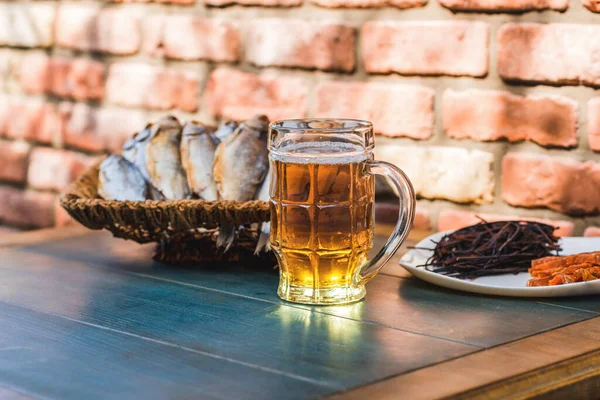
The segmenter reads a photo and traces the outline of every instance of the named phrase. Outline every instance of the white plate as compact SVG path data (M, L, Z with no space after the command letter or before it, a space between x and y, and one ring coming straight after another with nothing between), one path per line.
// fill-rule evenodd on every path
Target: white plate
M400 264L409 272L416 277L433 284L452 289L475 293L503 296L520 297L558 297L600 294L600 280L545 287L526 287L526 283L530 278L529 272L482 277L471 280L463 280L428 271L424 268L416 266L423 265L433 252L427 250L411 249L400 259ZM562 248L560 255L566 255L600 250L600 238L567 237L560 240L560 244ZM435 245L447 232L438 232L419 242L415 247L433 249Z

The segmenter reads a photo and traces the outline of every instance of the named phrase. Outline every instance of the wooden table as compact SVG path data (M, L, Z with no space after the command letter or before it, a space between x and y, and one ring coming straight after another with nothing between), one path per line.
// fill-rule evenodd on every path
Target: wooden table
M0 243L0 398L28 399L47 398L65 399L132 398L300 399L332 396L337 399L522 398L596 398L600 384L600 298L583 298L527 300L479 296L446 290L415 280L393 262L367 286L367 299L351 306L313 307L285 303L276 298L277 272L268 268L212 265L201 268L172 268L150 261L151 248L112 238L106 233L72 229L43 231L6 237Z

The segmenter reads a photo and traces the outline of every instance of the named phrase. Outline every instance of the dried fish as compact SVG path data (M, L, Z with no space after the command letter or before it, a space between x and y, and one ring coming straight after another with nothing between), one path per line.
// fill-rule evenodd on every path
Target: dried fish
M219 193L224 200L248 201L253 199L268 170L268 151L267 147L268 127L269 122L267 116L258 116L239 125L235 132L219 145L216 151L213 170Z
M127 160L134 164L142 174L148 183L149 189L147 199L160 200L164 200L165 198L149 181L150 178L146 163L146 149L150 139L152 124L148 124L142 131L138 132L124 143L122 147L122 156Z
M147 146L145 154L150 183L168 200L182 199L186 199L190 198L190 190L187 183L187 179L181 163L180 147L181 133L181 126L178 120L172 116L168 116L163 118L151 127L150 132L150 140Z
M237 129L219 145L216 151L213 169L214 176L220 197L225 200L249 201L253 199L268 170L268 153L267 144L269 119L261 114L239 125ZM225 246L227 250L234 240L235 226L223 225L220 230L216 246Z
M137 144L135 140L135 136L126 141L123 145L122 148L122 156L127 160L133 163L134 163L136 158L137 152Z
M223 120L219 125L217 129L214 133L214 135L217 139L219 143L223 141L228 137L235 131L238 126L238 123L232 120Z
M129 161L133 163L140 171L147 181L150 178L146 164L146 149L150 139L151 134L152 124L148 124L144 129L134 135L131 139L127 140L123 146L123 151L122 155Z
M116 200L123 201L127 200L134 201L143 201L148 197L149 188L147 182L135 165L120 155L110 155L100 165L99 175L98 194L103 198L107 200Z
M192 121L185 124L182 131L181 150L182 165L187 175L188 184L191 191L206 201L214 201L218 199L218 194L216 184L213 177L213 164L216 145L207 128L202 124L196 121Z

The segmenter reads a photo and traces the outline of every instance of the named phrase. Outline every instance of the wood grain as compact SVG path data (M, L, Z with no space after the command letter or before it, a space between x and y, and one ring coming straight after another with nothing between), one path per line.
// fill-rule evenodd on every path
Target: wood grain
M535 300L479 296L445 289L425 283L413 278L408 279L379 275L368 284L366 301L342 307L315 307L296 305L292 306L319 313L336 316L460 342L481 347L487 347L522 338L536 333L595 316L593 312L574 310L539 303ZM175 268L148 261L151 248L142 249L134 243L116 240L104 233L94 233L89 235L38 245L26 251L47 255L59 260L69 260L105 268L129 271L151 279L159 279L200 288L225 292L280 304L276 291L278 279L277 271L270 268L256 269L218 264L205 265L194 268ZM600 304L600 299L591 300Z
M334 390L352 386L411 370L476 350L470 346L400 331L347 318L329 315L289 306L282 301L273 302L123 273L116 269L100 268L84 263L16 250L6 250L0 253L0 300L39 311L156 340L162 341L255 365L290 376L317 382ZM243 286L239 279L234 285Z
M73 355L90 353L103 359L102 368L119 370L117 339L104 338L104 331L144 342L149 342L252 369L253 373L233 372L234 379L265 381L265 391L235 392L238 388L213 395L234 398L292 397L307 398L367 385L337 396L352 398L435 398L449 396L459 398L522 398L527 397L564 398L576 389L582 398L598 389L600 379L595 369L600 350L595 344L600 334L597 316L600 309L600 298L560 300L546 302L478 296L437 288L389 269L369 283L366 301L343 307L310 307L281 302L276 295L278 272L270 267L252 268L241 265L206 264L201 266L173 267L151 262L152 247L114 239L102 232L64 236L48 234L42 239L18 241L0 251L0 324L3 312L14 313L5 318L17 323L12 329L29 329L37 334L8 330L6 335L24 338L53 350L56 345L55 324L66 325L59 335L63 341L51 355L62 356L68 371L81 373L83 382L94 383L96 369L87 370ZM138 366L122 376L147 386L139 392L149 398L165 396L164 387L179 386L180 379L170 376L182 369L184 376L212 376L208 381L200 378L198 389L204 395L218 390L219 374L230 374L225 366L212 374L211 363L192 359L187 355L169 354L184 364L166 364L165 370L150 372L156 381L153 391L152 379L132 373ZM28 369L30 364L0 357L0 386L28 389L22 392L40 397L74 398L85 389L78 383L30 380L49 371ZM103 372L100 379L116 379L116 385L90 393L133 394L134 387L110 372ZM160 365L169 352L152 348L143 362ZM181 397L199 397L183 378ZM90 335L97 338L94 346L78 344ZM69 353L70 341L76 341L76 353ZM52 358L52 370L63 367Z
M539 399L550 400L577 399L597 399L600 388L600 349L558 363L545 366L536 370L453 396L458 399L487 399L491 398L514 399Z
M404 398L417 400L422 399L455 398L465 399L520 398L533 398L543 396L549 398L584 398L598 385L600 372L597 367L600 356L600 317L589 320L449 361L333 396L332 399L397 399L400 394Z
M0 399L7 400L37 400L38 398L15 390L4 386L0 386Z
M482 347L489 347L520 339L527 336L575 322L594 317L599 314L580 310L563 308L540 303L533 299L523 299L477 295L441 288L421 281L415 278L405 279L378 275L368 286L369 301L353 305L357 319L412 332L444 338ZM319 311L334 315L349 312L332 306ZM591 301L599 302L597 298Z
M281 398L284 393L287 398L303 399L310 395L330 392L331 388L273 373L164 343L148 340L89 324L85 324L0 302L0 385L20 389L34 397L64 399L138 398L142 399L193 398L229 399L236 398Z
M585 296L580 296L576 297L554 298L542 299L541 298L540 302L557 306L574 309L600 313L600 301L589 301L595 297Z

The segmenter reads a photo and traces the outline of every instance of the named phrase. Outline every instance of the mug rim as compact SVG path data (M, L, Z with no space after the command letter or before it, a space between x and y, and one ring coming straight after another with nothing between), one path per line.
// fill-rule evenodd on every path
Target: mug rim
M367 120L347 118L294 118L290 119L283 119L272 122L268 125L271 130L301 131L320 132L334 132L341 133L348 132L346 133L368 130L373 130L373 123ZM334 121L346 123L354 123L354 126L335 128L326 127L322 128L312 128L293 126L294 123L308 122L306 121L323 122L334 122ZM292 126L285 126L289 123Z

